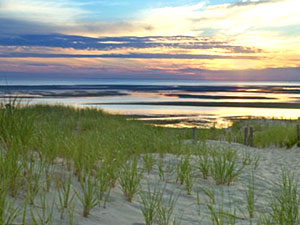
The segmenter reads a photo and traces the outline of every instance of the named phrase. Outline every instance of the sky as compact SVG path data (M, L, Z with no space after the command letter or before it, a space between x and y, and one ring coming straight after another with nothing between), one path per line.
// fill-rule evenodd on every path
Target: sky
M193 79L216 80L239 80L300 81L300 0L208 0L204 1L194 0L76 0L0 0L0 77L65 78L69 77L155 79Z

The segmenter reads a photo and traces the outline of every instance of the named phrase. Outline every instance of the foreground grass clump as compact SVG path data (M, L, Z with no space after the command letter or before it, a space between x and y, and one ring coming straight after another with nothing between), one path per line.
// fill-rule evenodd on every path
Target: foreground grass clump
M150 186L148 184L148 191L141 191L139 195L141 200L141 210L144 217L145 224L148 225L160 224L161 225L177 225L181 222L179 218L174 215L174 211L176 203L180 195L173 192L169 192L165 198L164 197L166 190L166 185L165 187L151 190Z
M244 165L239 163L239 159L237 153L233 150L229 148L228 149L224 149L220 148L210 154L211 159L211 163L209 167L210 171L209 172L216 183L218 185L224 184L229 185L238 178L242 171L244 167ZM208 157L207 155L204 157Z
M162 199L161 192L155 189L152 192L149 186L147 191L141 191L139 194L141 201L141 210L144 217L144 220L146 225L151 225L155 224L158 216L158 208L160 205L161 197Z
M245 196L246 194L247 210L250 218L252 218L254 217L255 205L255 190L254 177L254 173L252 170L251 172L248 183L248 191L247 189Z
M191 164L189 155L186 156L180 160L177 166L177 181L179 181L182 186L183 183L188 195L192 194L191 193L194 181L193 173L192 169L193 169Z
M96 207L99 203L99 201L97 197L97 193L95 181L90 177L88 177L85 182L81 182L81 191L76 193L79 199L83 206L83 211L82 213L83 217L88 217L90 213L91 210ZM82 195L79 194L82 193Z
M120 171L120 185L126 199L131 202L134 196L139 190L140 183L142 178L142 172L139 172L138 169L137 159L136 158L132 161L127 163L123 166L122 167Z
M267 217L265 217L265 223L283 225L287 224L292 225L300 224L300 216L299 212L300 196L298 192L298 185L295 180L292 174L285 170L283 170L282 173L281 182L278 186L278 191L274 193L271 199L270 206L271 210Z
M19 212L19 210L18 208L14 206L14 204L8 201L7 196L7 187L5 183L1 183L0 186L0 224L4 225L8 225L13 223Z
M155 164L155 160L152 154L146 154L142 156L143 163L144 167L148 174L150 174L150 173L152 169L154 164Z

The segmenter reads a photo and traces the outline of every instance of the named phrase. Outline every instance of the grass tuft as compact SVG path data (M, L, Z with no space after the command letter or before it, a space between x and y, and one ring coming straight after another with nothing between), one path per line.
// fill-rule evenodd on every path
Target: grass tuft
M217 185L224 184L229 185L238 178L238 177L241 173L243 168L244 168L244 165L240 166L239 167L238 160L238 159L233 152L236 152L229 149L225 151L221 151L216 155L212 158L212 162L211 171L210 170L211 175L216 182Z
M137 158L132 159L134 160L128 162L128 163L121 167L119 181L121 188L126 199L130 202L131 202L135 194L139 191L141 179L142 179L142 172L138 172L138 165Z

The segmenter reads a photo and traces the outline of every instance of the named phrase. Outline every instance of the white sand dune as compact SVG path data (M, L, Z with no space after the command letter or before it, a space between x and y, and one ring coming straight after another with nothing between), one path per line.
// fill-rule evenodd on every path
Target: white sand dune
M173 216L180 218L182 225L195 224L212 224L211 219L211 215L206 204L210 204L216 209L223 207L226 212L236 212L237 219L236 224L250 224L250 220L248 215L245 194L248 188L248 181L253 166L249 165L244 168L238 180L234 182L229 186L225 185L216 185L215 181L211 178L203 179L200 171L196 169L197 163L196 156L192 161L195 168L193 172L195 177L195 182L192 190L191 195L187 195L184 187L176 182L176 166L180 157L170 154L166 154L163 159L165 175L165 180L160 179L157 165L155 165L150 175L144 172L141 188L146 191L149 184L152 189L165 187L165 198L170 194L180 194L176 204ZM251 224L256 224L257 219L261 213L269 212L268 204L271 194L277 189L276 185L280 180L282 168L286 168L292 172L297 179L300 174L300 148L294 148L289 150L272 148L260 149L247 147L239 144L229 144L225 142L209 141L205 144L211 148L215 148L218 146L224 147L229 146L237 151L240 157L248 153L253 157L258 155L260 158L259 166L254 170L255 182L255 216ZM112 190L108 201L104 209L103 203L92 210L90 216L87 218L82 217L82 207L80 202L76 199L74 215L74 224L83 225L133 225L144 224L144 218L141 211L140 200L138 194L134 197L132 202L128 202L123 196L122 192L118 184ZM54 224L69 224L67 217L61 222L58 211L55 209ZM204 192L204 188L214 191L216 200L214 205ZM78 189L79 185L75 183L76 178L74 177L74 187ZM156 163L160 160L159 155L155 155ZM197 204L197 192L200 198L200 204ZM52 192L48 197L50 199L56 194ZM17 203L21 205L22 201L17 200ZM61 170L58 165L57 170Z

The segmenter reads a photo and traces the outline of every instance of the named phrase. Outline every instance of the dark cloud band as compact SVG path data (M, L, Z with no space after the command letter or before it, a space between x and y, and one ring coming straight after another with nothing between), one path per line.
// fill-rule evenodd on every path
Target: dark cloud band
M226 52L237 53L257 53L263 51L260 49L234 45L233 45L228 42L220 41L216 41L209 38L184 36L150 36L142 37L134 36L112 37L104 37L94 38L81 36L57 34L37 35L32 34L30 35L22 35L0 36L0 46L15 46L38 47L47 47L70 48L77 50L102 50L107 51L117 49L138 49L157 48L180 49L222 49Z
M140 59L260 59L263 57L253 56L241 56L221 55L207 55L185 54L161 54L141 53L119 54L51 54L29 53L9 53L7 54L0 54L0 58L117 58Z

